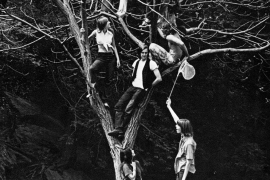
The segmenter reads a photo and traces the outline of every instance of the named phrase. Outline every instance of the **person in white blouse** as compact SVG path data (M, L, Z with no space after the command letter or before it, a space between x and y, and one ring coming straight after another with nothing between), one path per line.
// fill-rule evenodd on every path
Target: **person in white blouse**
M106 79L108 84L112 80L115 66L115 55L116 57L116 65L118 69L120 66L120 61L117 49L115 43L114 35L111 29L110 23L107 17L101 16L97 21L97 29L96 29L90 34L88 38L90 39L94 37L96 38L96 42L98 46L98 55L96 59L92 64L90 67L89 71L91 78L91 85L93 88L96 82L96 73L105 65L107 68Z
M108 135L116 137L120 139L123 137L124 129L128 124L130 119L131 114L135 107L138 103L143 94L153 86L155 86L162 81L161 75L156 62L151 59L148 45L145 45L143 49L139 52L142 59L137 59L133 64L132 84L125 92L121 97L115 106L115 129L108 133Z

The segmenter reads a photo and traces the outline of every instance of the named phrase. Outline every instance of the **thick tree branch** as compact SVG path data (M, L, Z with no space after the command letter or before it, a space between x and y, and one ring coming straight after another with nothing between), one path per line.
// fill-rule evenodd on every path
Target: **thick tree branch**
M248 48L242 49L230 48L214 49L207 49L196 53L190 56L189 61L194 60L200 57L201 56L208 54L219 53L224 52L222 53L227 52L242 52L240 53L247 52L255 52L260 51L266 49L270 47L270 42L269 42L264 46L256 48Z
M222 1L219 0L215 1L205 1L199 2L188 4L181 5L181 9L182 8L193 6L196 6L200 4L204 4L211 3L220 4L221 2L225 4L236 5L241 7L245 7L256 10L265 9L269 8L269 6L265 6L264 4L259 6L252 5L250 4L238 3L226 1ZM268 2L264 3L267 4L267 3Z
M269 19L269 16L266 17L262 20L258 21L260 22L255 25L243 31L233 32L229 32L219 31L221 30L210 29L198 28L198 30L204 31L213 32L226 35L232 35L243 34L248 32L257 27Z

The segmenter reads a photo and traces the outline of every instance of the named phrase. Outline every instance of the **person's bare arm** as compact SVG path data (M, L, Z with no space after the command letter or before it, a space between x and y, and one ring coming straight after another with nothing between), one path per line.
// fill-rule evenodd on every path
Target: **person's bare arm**
M182 180L186 180L186 178L188 174L191 163L192 160L188 159L186 163L185 169L184 172L182 179Z
M136 178L136 162L133 161L132 163L133 169L133 173L128 175L128 176L131 180L135 180Z
M153 70L154 76L155 74L156 79L153 81L152 86L154 86L161 82L162 80L162 78L160 72L158 68L157 68Z
M179 118L172 108L171 107L171 100L169 97L167 101L166 100L167 107L171 114L173 118L173 119L177 125L177 121L179 120Z
M117 68L119 68L121 64L120 65L120 60L117 49L115 44L115 40L113 36L112 43L113 49L116 56L117 62Z
M183 51L188 58L189 56L189 54L187 48L182 40L178 38L173 35L171 35L171 34L167 36L166 39L168 41L170 41L178 45L179 45L179 46Z
M161 37L165 39L166 37L162 30L163 29L157 28L158 32Z
M198 27L186 28L186 33L189 34L198 32L202 27L202 26L206 24L205 21L207 19L203 19L202 23L201 21L200 24L199 23Z
M92 31L92 32L88 37L88 39L91 39L96 36L96 30Z

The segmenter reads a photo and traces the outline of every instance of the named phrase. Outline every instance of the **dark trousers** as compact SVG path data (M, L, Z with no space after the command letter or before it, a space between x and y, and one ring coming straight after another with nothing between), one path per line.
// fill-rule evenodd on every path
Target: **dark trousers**
M176 180L182 180L182 179L184 172L182 169L181 171L176 174Z
M179 170L181 171L177 173L176 176L176 180L182 180L183 174L184 174L184 170L182 169L183 170ZM193 179L192 177L193 175L194 174L189 172L186 178L186 180Z
M144 91L143 89L137 88L132 86L128 88L118 101L116 105L115 106L115 128L121 130L129 123L129 119L134 108L138 103L141 98Z
M90 67L89 71L91 78L91 83L95 83L96 81L96 75L97 73L102 67L106 66L106 78L105 76L106 81L110 82L111 78L112 79L115 67L115 57L113 53L98 53L97 59L94 61Z

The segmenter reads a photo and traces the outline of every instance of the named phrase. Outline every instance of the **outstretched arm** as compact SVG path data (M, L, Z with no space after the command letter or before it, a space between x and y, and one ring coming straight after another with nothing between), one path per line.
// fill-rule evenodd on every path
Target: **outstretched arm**
M90 39L94 37L95 35L96 37L96 30L92 31L92 32L88 37L88 39Z
M169 97L167 101L166 100L167 107L169 110L175 122L176 124L177 122L179 119L179 118L171 107L171 100Z

